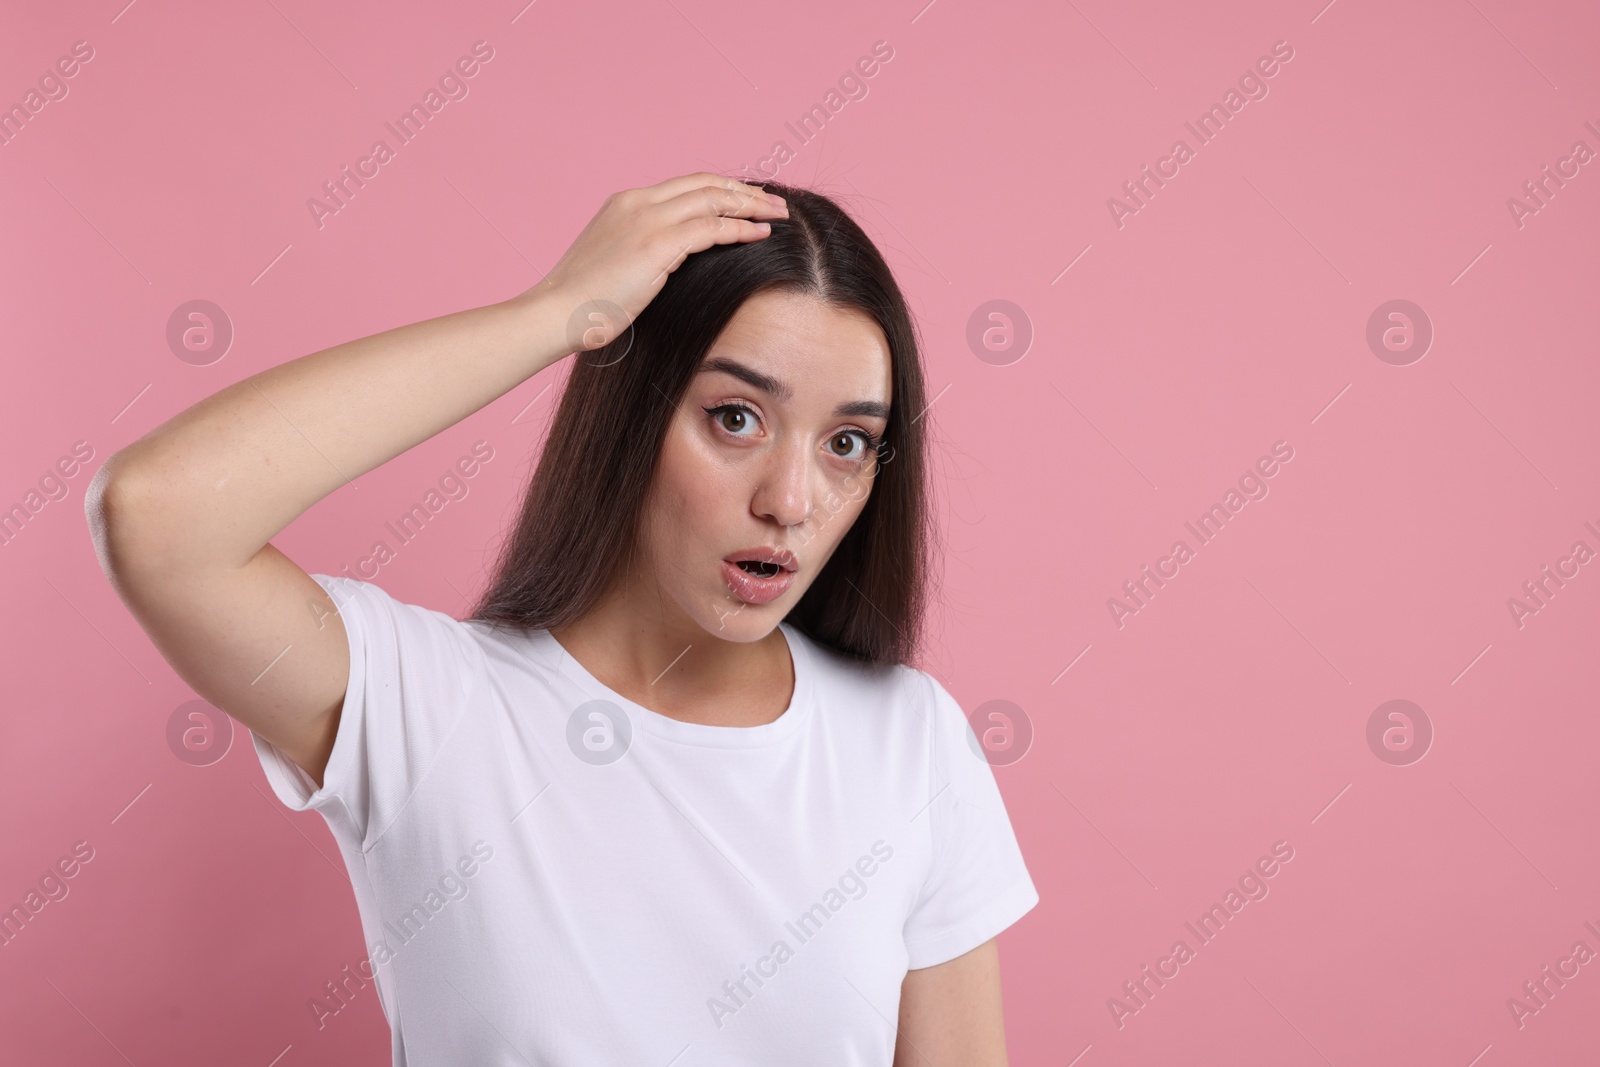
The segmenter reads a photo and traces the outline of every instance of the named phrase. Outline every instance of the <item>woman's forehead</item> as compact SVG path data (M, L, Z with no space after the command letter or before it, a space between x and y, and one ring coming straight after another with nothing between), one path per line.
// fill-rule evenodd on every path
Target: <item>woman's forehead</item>
M878 323L858 308L841 308L804 295L768 292L746 301L708 352L699 369L701 374L727 373L783 404L840 399L850 403L865 402L887 406L891 400L892 366L888 344Z

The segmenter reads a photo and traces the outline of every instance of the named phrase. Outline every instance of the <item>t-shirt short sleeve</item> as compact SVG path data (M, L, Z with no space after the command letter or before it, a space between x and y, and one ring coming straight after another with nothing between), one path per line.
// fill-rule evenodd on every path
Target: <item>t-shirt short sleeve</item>
M394 599L376 584L344 577L318 574L311 576L330 597L345 628L350 654L350 668L339 723L321 787L283 752L251 731L253 744L273 793L292 811L318 810L348 846L366 851L403 812L468 705L473 679L482 675L485 659L466 624L441 612Z
M953 959L988 941L1032 909L1040 900L1025 864L989 762L979 754L973 732L959 704L934 677L918 671L932 690L929 747L930 771L928 817L932 818L933 854L931 869L903 928L910 969L928 967Z

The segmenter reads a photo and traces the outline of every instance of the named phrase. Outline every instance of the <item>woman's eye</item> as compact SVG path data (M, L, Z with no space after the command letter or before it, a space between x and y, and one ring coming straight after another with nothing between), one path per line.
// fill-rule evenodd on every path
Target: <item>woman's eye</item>
M759 421L751 410L741 405L724 405L706 410L721 429L735 436L751 436L741 431L748 429L759 427Z
M870 446L870 442L866 435L858 431L846 431L836 435L831 439L830 448L838 458L849 459L862 459ZM848 450L848 445L852 440L859 441L860 445L859 449L853 452ZM846 451L839 451L838 446L842 443L846 446Z

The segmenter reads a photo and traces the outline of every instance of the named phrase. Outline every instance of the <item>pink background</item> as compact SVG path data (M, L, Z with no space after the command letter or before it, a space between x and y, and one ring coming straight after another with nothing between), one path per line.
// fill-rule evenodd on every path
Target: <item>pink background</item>
M796 155L775 176L838 196L882 245L924 330L946 547L943 601L925 662L969 710L997 698L1018 704L1036 734L1024 758L995 769L1043 902L1000 939L1013 1064L1557 1064L1592 1060L1600 1037L1600 958L1518 1025L1506 1003L1600 928L1596 690L1600 563L1590 562L1519 628L1507 603L1580 541L1600 551L1595 295L1600 162L1591 162L1519 227L1506 202L1580 141L1600 151L1599 11L1579 3L1229 4L716 3L188 4L32 5L0 34L0 105L18 101L79 39L95 54L0 152L6 381L0 400L0 507L19 505L81 440L93 454L0 550L5 605L1 905L9 909L79 840L95 854L0 955L0 1030L13 1058L79 1064L386 1064L389 1044L373 988L319 1030L306 1001L364 952L355 904L322 818L275 803L242 729L220 761L195 767L168 748L168 718L192 699L99 572L82 510L82 490L108 455L200 398L265 367L385 328L506 298L539 280L609 193L702 168L735 173L785 140ZM319 504L273 541L308 570L368 577L402 599L461 614L485 576L566 375L565 362ZM305 203L370 145L478 39L495 54L425 130L319 229ZM496 458L379 572L356 564L478 439ZM194 298L220 304L236 331L226 356L201 367L177 358L165 339L169 315ZM1435 333L1422 359L1394 366L1367 346L1368 317L1394 298L1420 304ZM1367 720L1389 699L1414 701L1435 732L1424 759L1394 766L1368 746ZM1280 440L1294 452L1215 540L1201 547L1186 528ZM1295 854L1212 943L1185 930L1280 840ZM1295 52L1211 144L1185 130L1279 40ZM808 144L786 129L881 39L894 55ZM981 360L966 340L970 318L992 299L1013 301L1032 325L1031 348ZM1181 137L1196 155L1119 228L1106 203ZM1196 555L1120 628L1106 603L1182 537ZM1182 937L1196 955L1119 1028L1107 1003Z

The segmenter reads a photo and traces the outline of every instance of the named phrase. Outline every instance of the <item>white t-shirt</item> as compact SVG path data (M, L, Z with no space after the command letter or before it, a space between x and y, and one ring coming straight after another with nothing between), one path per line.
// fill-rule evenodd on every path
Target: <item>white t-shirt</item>
M641 707L600 684L543 629L511 633L394 599L376 584L319 574L348 631L351 676L322 788L275 747L251 734L271 789L292 811L319 810L342 849L357 900L369 956L307 1006L324 1026L373 979L391 1029L394 1067L560 1064L565 1067L764 1065L890 1065L902 983L907 971L950 960L991 939L1038 903L990 766L979 756L963 710L933 677L906 666L861 666L780 623L794 663L795 687L788 709L772 723L742 728L685 723Z

